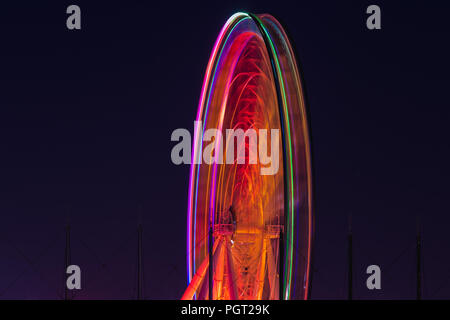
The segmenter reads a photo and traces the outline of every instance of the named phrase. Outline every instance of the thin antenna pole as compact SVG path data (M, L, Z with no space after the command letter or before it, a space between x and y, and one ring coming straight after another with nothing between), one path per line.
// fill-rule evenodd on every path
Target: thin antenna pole
M422 286L421 279L422 281L421 254L421 241L420 222L418 217L417 227L416 244L416 259L417 264L416 268L417 274L417 288L416 296L417 300L421 300L422 298Z
M143 296L144 290L143 275L144 272L143 267L143 253L142 238L143 232L142 211L142 207L140 204L138 207L138 219L137 236L138 244L137 242L138 247L137 264L137 300L141 300L144 298Z
M351 214L349 217L349 221L348 242L348 300L352 300L353 298L353 244L352 227Z
M142 276L143 271L142 266L142 234L143 228L141 223L139 223L138 228L138 266L137 271L138 275L137 284L137 300L142 300L143 297L142 292L143 291Z
M67 269L71 262L70 245L70 226L68 222L67 223L65 229L65 253L64 272L64 280L66 279L66 273ZM69 293L66 282L65 280L64 283L64 300L69 300Z

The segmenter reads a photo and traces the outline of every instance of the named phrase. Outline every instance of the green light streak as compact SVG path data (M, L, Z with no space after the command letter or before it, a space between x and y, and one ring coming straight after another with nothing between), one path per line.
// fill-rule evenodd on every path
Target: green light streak
M289 299L293 264L293 236L294 232L293 228L294 224L293 222L294 218L294 199L293 172L292 151L290 131L290 126L288 113L287 106L287 101L281 69L273 42L267 30L262 21L259 17L254 16L260 25L266 36L269 42L274 60L276 64L276 69L280 83L283 102L283 106L285 113L285 121L287 124L288 142L289 152L290 174L290 186L291 200L289 204L290 208L289 209L291 215L290 220L290 231L288 228L288 233L287 238L291 240L288 241L289 251L289 261L286 257L287 264L285 265L289 265L289 272L287 275L285 272L285 279L284 279L286 291L285 295L285 299Z

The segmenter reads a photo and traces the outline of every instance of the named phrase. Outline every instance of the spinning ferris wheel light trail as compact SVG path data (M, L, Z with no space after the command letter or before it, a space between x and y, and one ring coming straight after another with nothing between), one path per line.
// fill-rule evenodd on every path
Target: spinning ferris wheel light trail
M308 299L311 282L310 276L313 227L312 179L309 135L303 90L293 50L283 29L276 19L266 14L258 15L237 12L226 22L215 43L207 68L198 109L197 120L202 122L202 132L210 128L229 129L280 130L279 141L279 169L274 175L261 175L260 170L264 165L259 161L255 164L244 162L206 164L193 160L201 157L203 147L200 130L195 132L190 175L187 232L187 259L189 284L182 299ZM237 154L248 159L252 151L247 142L237 146Z

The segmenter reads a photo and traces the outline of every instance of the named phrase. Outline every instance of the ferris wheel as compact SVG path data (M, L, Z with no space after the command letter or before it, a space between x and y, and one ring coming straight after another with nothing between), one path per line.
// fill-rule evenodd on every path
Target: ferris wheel
M257 15L245 13L236 13L226 22L215 43L206 71L196 120L200 124L195 133L190 174L187 231L188 286L182 299L255 300L264 299L307 299L311 282L311 260L313 225L312 178L309 132L303 90L293 50L283 29L276 19L267 14ZM250 147L249 139L236 146L237 156L234 161L208 164L201 161L204 144L202 137L207 130L215 127L222 131L230 129L257 132L279 132L279 135L259 135L259 139L271 147L272 162L278 162L270 174L262 174L269 164L261 159L254 162L249 161L258 150ZM217 140L215 145L228 151L230 140Z

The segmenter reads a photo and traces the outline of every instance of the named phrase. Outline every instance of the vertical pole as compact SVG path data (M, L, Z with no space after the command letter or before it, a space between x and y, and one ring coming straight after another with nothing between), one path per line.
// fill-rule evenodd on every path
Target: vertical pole
M353 242L351 220L351 218L349 218L349 223L348 244L348 300L352 300L353 298Z
M137 300L142 300L142 287L143 289L142 282L142 271L143 273L142 266L142 232L143 228L141 223L139 223L138 228L138 263L137 272L138 276L137 283Z
M416 241L416 249L417 269L417 294L417 300L421 300L422 296L421 279L421 238L420 229L419 229L417 234Z
M209 300L213 300L213 263L214 265L213 256L213 236L212 223L210 223L210 225L208 237L208 241L209 267L208 273L209 279L208 277L209 291Z
M280 230L279 241L279 291L279 300L284 300L284 243L283 239L284 235L282 230Z
M69 293L66 282L66 278L67 274L66 273L67 269L70 264L70 227L68 223L67 224L65 230L65 253L64 272L64 300L69 300Z

